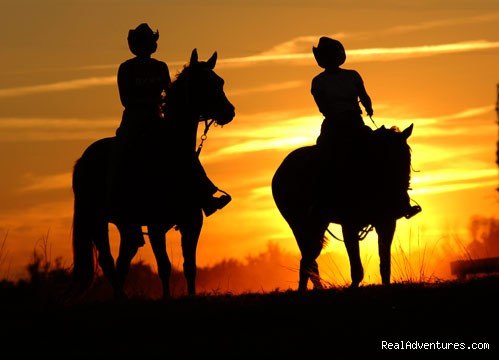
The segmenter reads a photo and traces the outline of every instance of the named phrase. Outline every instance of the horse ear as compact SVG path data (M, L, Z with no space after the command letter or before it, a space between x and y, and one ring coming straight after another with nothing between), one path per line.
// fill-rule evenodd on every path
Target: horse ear
M213 70L215 67L217 59L217 53L216 50L207 62L209 68Z
M190 59L190 63L191 65L197 63L198 61L198 55L197 50L195 47L192 51Z
M411 136L413 129L414 124L411 124L410 126L403 130L402 134L404 138L408 139Z

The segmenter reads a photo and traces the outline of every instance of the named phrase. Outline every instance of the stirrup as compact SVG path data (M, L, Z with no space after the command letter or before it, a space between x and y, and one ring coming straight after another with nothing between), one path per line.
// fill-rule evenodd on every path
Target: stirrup
M422 211L422 210L421 206L417 205L413 206L411 206L409 210L404 216L406 219L410 219L411 218L417 214Z

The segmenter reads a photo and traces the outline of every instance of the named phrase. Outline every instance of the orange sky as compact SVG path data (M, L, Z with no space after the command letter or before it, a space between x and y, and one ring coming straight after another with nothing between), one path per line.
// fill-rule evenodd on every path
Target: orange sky
M72 201L70 178L73 163L88 145L99 138L112 135L119 123L121 112L115 77L118 64L130 57L126 41L127 31L144 21L161 32L156 57L168 63L173 77L187 59L195 46L203 60L218 50L217 72L226 80L226 92L236 108L236 119L229 125L211 130L202 154L202 162L215 183L233 196L233 201L223 210L206 220L197 252L200 267L231 257L240 259L265 251L269 242L275 242L286 251L299 251L288 227L279 214L270 195L270 179L283 157L294 148L315 142L322 120L310 94L310 81L319 71L310 49L323 34L341 39L348 52L344 67L359 70L373 101L376 124L403 128L414 122L415 129L409 142L413 150L413 198L421 204L424 212L409 220L399 219L394 248L418 261L419 250L431 248L441 267L429 270L448 277L447 262L460 255L458 245L469 242L468 227L471 215L494 216L498 215L498 173L495 160L497 132L495 105L499 70L499 4L495 1L420 1L409 4L397 1L276 1L241 1L75 0L15 1L3 1L0 16L0 79L0 240L5 238L5 248L0 258L0 276L14 278L24 274L24 268L39 240L47 236L53 258L60 255L70 265ZM366 281L378 282L376 240L371 235L361 244L362 257L369 263ZM169 245L174 265L180 264L177 233L169 233ZM343 244L331 240L322 259L330 255L345 256ZM138 256L148 262L154 261L147 245ZM117 243L111 226L114 250ZM372 174L365 174L367 187Z

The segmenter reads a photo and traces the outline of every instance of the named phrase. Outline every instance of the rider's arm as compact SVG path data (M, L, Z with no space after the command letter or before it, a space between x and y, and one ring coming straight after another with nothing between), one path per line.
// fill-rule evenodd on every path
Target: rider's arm
M368 116L372 116L373 115L372 102L370 97L367 93L364 83L360 75L357 73L358 77L357 81L358 95L361 103L365 109L366 112Z
M311 89L311 93L319 110L325 117L328 112L327 107L327 102L325 98L324 99L323 91L321 91L320 86L320 82L316 79L318 78L314 78L312 81Z
M126 66L125 64L121 64L118 70L117 79L120 99L123 106L126 107L130 104L131 93L131 89L130 80L128 75L128 71L126 71Z

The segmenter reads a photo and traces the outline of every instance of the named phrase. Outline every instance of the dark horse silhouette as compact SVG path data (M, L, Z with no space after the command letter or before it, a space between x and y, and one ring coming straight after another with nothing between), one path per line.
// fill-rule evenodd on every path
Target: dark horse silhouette
M156 260L165 298L170 296L169 280L171 273L171 266L166 249L166 233L175 226L180 231L183 259L183 268L189 295L195 295L196 259L196 250L203 222L202 208L189 191L188 181L179 174L180 169L191 165L182 163L175 156L181 146L195 146L198 126L201 120L210 119L220 125L228 124L235 116L234 106L228 100L223 90L224 80L213 71L217 58L216 51L208 61L199 61L195 48L188 63L172 83L167 94L164 123L142 145L159 153L143 167L150 174L140 188L134 190L135 194L130 193L130 198L147 193L151 199L150 204L153 208L137 210L147 212L155 220L133 219L117 221L110 217L106 207L106 175L109 168L109 155L116 141L115 137L101 139L90 145L76 162L73 173L74 210L73 225L73 289L86 290L92 283L96 266L94 256L95 249L98 263L118 297L124 296L124 284L131 262L143 240L142 226L147 226L147 231ZM109 223L115 223L120 233L120 247L116 267L110 249L108 230ZM195 148L187 150L195 156ZM142 171L139 167L136 172L141 175Z
M372 132L365 153L367 157L363 163L364 171L370 182L367 189L341 189L342 192L357 192L355 199L362 199L358 203L347 205L353 207L348 213L355 216L343 216L347 209L331 207L332 211L326 217L316 216L310 211L315 192L316 180L320 167L317 145L298 148L287 155L272 178L272 191L275 202L280 212L291 228L301 253L298 291L306 291L309 278L315 288L322 288L317 261L324 244L326 231L330 223L341 224L343 237L350 263L352 287L357 287L363 279L363 269L360 257L359 245L360 235L371 224L378 234L378 242L382 283L390 284L390 262L391 246L397 222L396 207L403 190L408 189L411 167L411 154L407 139L412 134L413 124L407 128L401 132L396 128L388 129L383 126Z

